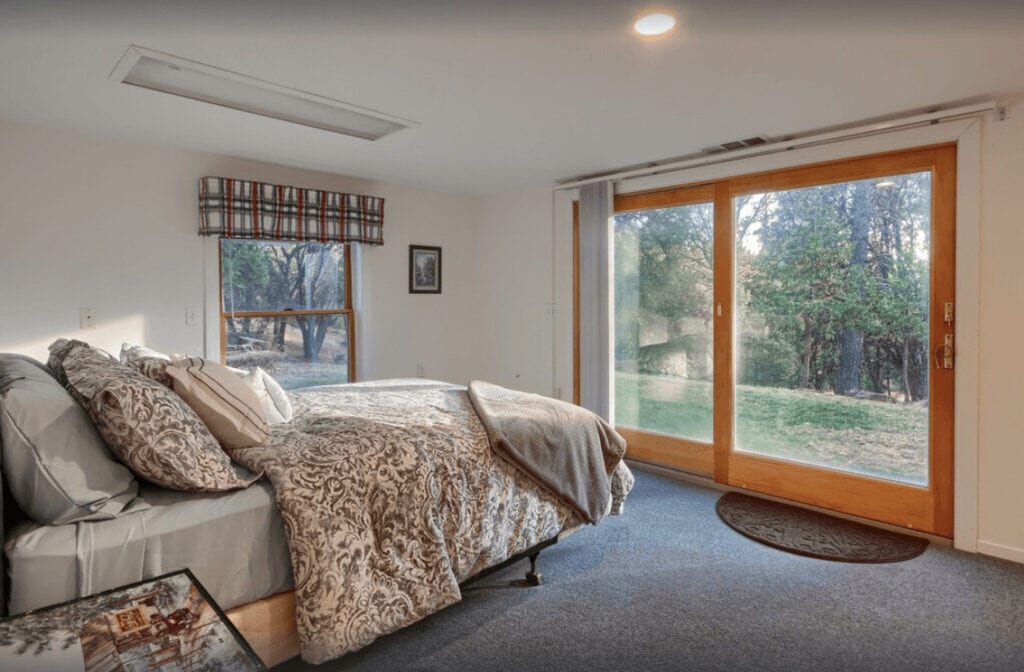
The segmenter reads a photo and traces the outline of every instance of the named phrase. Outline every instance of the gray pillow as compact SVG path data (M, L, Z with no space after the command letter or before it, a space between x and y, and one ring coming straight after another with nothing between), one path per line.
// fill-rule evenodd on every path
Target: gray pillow
M121 515L136 497L138 485L132 473L112 457L83 409L39 362L19 355L0 354L0 441L2 445L2 465L12 496L26 514L40 524L62 524L80 521L108 519ZM146 506L140 499L130 509L137 510Z

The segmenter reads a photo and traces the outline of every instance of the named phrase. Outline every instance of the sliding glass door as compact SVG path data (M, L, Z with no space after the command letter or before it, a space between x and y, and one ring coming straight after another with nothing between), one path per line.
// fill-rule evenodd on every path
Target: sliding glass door
M931 172L919 172L736 196L733 203L736 226L735 450L889 480L926 486L928 482L929 410L929 322L931 251Z
M955 147L940 146L722 180L710 185L616 196L614 238L615 423L629 441L632 457L711 476L723 483L940 535L952 535L952 440Z
M714 430L713 325L714 305L714 209L712 188L701 187L618 197L615 202L614 237L614 392L615 424L623 430L637 454L681 468L703 468L710 457Z

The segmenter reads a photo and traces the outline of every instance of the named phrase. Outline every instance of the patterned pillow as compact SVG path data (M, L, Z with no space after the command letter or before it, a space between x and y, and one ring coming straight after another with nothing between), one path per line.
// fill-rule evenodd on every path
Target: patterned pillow
M83 407L88 408L91 399L97 391L113 379L128 376L138 376L137 372L121 364L113 358L81 341L70 341L66 347L59 350L60 362L58 366L63 377L63 383L70 393Z
M208 492L229 490L247 487L261 476L234 464L196 414L171 390L136 373L131 378L114 378L94 394L89 405L90 415L96 427L111 449L138 475L161 486L188 492Z
M151 349L133 342L125 342L122 346L119 357L119 362L137 370L148 378L164 385L173 389L173 379L164 371L171 362L171 357L163 353Z
M101 350L93 347L83 341L61 338L54 341L48 348L50 353L47 365L54 377L61 385L68 387L68 382L64 366L64 361L71 352L78 348L86 348L98 356L113 360L113 357Z
M170 360L167 360L155 357L142 357L130 360L127 365L142 373L145 377L161 384L173 390L173 378L165 372L171 364Z

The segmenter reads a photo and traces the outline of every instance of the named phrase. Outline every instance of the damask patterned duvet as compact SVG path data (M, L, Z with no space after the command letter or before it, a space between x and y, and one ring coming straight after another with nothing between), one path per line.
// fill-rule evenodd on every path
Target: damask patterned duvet
M295 581L297 625L305 661L319 663L362 647L382 635L400 629L461 599L458 582L582 521L571 510L490 451L487 435L470 403L464 387L416 379L313 388L291 394L296 420L277 428L271 445L233 451L232 458L252 470L264 472L271 480L288 536ZM633 478L621 463L612 487L619 507Z

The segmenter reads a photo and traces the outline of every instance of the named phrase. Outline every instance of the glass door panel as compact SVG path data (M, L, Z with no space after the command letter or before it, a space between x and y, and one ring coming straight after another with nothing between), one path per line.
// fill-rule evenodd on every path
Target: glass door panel
M677 206L621 212L614 217L614 260L615 315L614 330L615 373L614 381L615 421L617 425L710 444L713 436L713 252L714 208L710 201Z
M743 195L733 199L735 230L735 450L920 486L929 485L929 319L931 258L932 172L927 171Z

